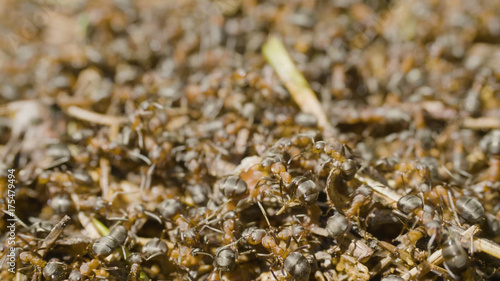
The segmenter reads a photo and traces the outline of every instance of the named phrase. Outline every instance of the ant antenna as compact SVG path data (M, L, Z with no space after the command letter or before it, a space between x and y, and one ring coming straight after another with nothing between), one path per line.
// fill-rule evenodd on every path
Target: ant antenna
M215 228L208 225L204 225L199 231L201 232L202 231L206 228L207 228L216 232L221 233L219 234L224 234L224 232L220 230Z
M448 189L447 191L448 199L450 202L450 206L453 212L454 216L455 219L458 225L461 226L461 224L457 213L456 210L451 191Z
M257 201L257 203L261 211L264 216L265 219L267 223L270 228L272 227L268 218L265 210L260 202L261 201Z

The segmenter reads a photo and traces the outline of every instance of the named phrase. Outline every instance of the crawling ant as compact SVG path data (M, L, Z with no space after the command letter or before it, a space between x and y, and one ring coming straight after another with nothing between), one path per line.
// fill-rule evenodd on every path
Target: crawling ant
M345 216L339 213L336 213L336 214L330 217L327 222L326 229L327 231L329 236L336 239L340 237L346 233L349 229L350 228L350 224L348 220L347 220Z
M106 257L116 250L119 246L124 244L127 237L127 229L121 225L117 225L111 229L109 234L98 239L93 243L92 248L92 252L98 257Z
M482 221L485 215L485 210L481 203L475 198L467 196L462 196L456 200L455 205L456 203L456 208L458 215L464 219L468 223L472 224L476 224Z
M129 256L128 261L130 264L130 268L129 275L127 280L132 281L141 280L140 277L141 272L142 268L141 269L141 264L144 260L144 258L141 254L137 253L133 253Z
M290 191L290 193L294 195L294 197L298 199L302 205L310 206L316 202L318 198L319 194L321 190L315 182L303 176L298 176L292 179L292 183L285 188Z
M236 265L236 252L232 249L228 247L221 247L216 250L214 260L214 266L222 272L227 272L233 270Z
M361 186L357 188L351 201L351 205L350 206L345 212L346 217L351 218L358 214L361 207L367 205L371 203L372 197L373 192L371 188L365 185L361 185Z
M143 246L142 250L142 254L143 254L145 259L148 260L152 259L158 256L165 254L168 250L168 246L164 241L160 239L155 237L149 241Z
M100 269L102 264L101 259L108 257L110 255L120 247L124 245L128 235L128 231L123 225L117 225L112 227L108 235L98 238L92 245L91 250L91 254L96 257L89 261L84 263L80 265L79 271L82 276L108 276L106 269Z
M275 260L271 266L271 269L277 261L281 263L283 267L294 280L307 280L311 271L311 267L309 261L300 253L298 251L304 248L310 247L310 245L301 246L290 253L279 245L279 238L283 239L287 238L287 250L290 244L293 233L288 233L291 235L285 235L281 232L276 235L272 231L256 228L251 228L253 229L246 230L242 237L249 245L261 245L270 252L267 254L257 254L258 256L263 257L273 256ZM277 280L278 280L273 271L271 270L271 272Z
M286 209L288 205L292 207L297 203L304 206L310 206L316 203L321 192L322 188L313 181L303 176L296 176L289 185L285 186L285 191L292 196L283 206L277 213L277 215L282 214ZM282 188L280 184L280 193Z
M423 204L422 199L415 195L409 194L402 197L398 200L397 205L398 210L399 210L405 214L409 214L417 210L418 209L422 208Z
M53 281L60 281L65 280L68 274L68 267L65 263L58 261L49 261L43 269L43 275L46 280Z
M311 267L309 262L305 256L298 252L292 252L285 258L284 263L284 267L286 271L291 275L294 280L308 280L311 272Z
M75 269L73 269L70 273L68 277L68 281L79 281L83 280L83 276L81 272Z
M499 181L500 179L500 130L493 130L488 134L481 140L480 145L485 153L489 156L488 161L489 166L482 176L484 180L492 182Z
M37 275L40 275L43 269L47 264L47 263L43 258L43 257L38 254L34 252L28 251L24 251L26 252L21 252L19 255L19 259L24 263L29 263L31 267L35 267L36 271L33 276Z
M466 270L469 264L469 258L466 252L456 237L451 236L448 232L445 236L441 242L442 253L444 260L444 265L448 272L454 279L458 279L458 276L456 274L460 273Z
M248 188L246 182L239 177L237 176L230 176L223 178L219 183L219 189L224 196L228 198L237 198L242 196L246 194Z
M173 219L178 215L180 214L183 209L183 207L182 203L177 200L173 199L166 199L157 206L157 210L160 215L165 219Z
M233 245L240 243L240 239L229 244L217 248L214 255L200 251L193 252L194 255L203 254L209 256L213 258L213 267L214 265L213 271L208 278L208 280L222 280L222 272L228 272L232 271L236 267L237 261L237 251ZM216 275L218 271L218 276Z

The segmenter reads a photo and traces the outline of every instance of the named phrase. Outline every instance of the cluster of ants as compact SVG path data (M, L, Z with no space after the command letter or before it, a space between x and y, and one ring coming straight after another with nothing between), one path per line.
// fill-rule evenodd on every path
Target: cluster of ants
M377 278L387 281L434 278L474 280L495 276L498 260L474 251L479 250L488 253L478 242L478 236L483 243L500 235L500 228L496 216L486 211L471 189L462 189L441 179L435 162L406 163L380 159L372 163L365 161L348 146L334 139L322 141L318 131L310 130L292 137L279 139L259 157L250 155L230 174L214 178L211 183L188 183L180 194L155 195L151 171L146 171L141 181L139 199L125 210L119 209L124 197L137 194L124 188L107 201L100 196L90 196L85 200L59 190L60 194L50 199L48 204L56 218L65 215L53 228L49 222L38 221L31 226L24 225L32 234L20 234L19 249L19 274L52 280L122 279L135 280L161 279L196 280L369 280ZM95 182L89 173L83 169L61 171L61 167L40 173L36 185L56 189L54 182L91 189ZM493 157L499 153L500 133L493 131L482 140L484 151ZM93 240L76 233L78 221L87 233L96 227L102 236ZM72 218L77 220L72 227L67 227ZM113 217L118 210L123 215ZM58 155L65 155L59 147ZM395 189L399 184L408 186Z

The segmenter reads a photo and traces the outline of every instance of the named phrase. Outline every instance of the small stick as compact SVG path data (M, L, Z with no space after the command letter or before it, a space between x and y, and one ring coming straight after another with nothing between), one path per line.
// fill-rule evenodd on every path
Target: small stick
M9 216L10 216L14 217L15 221L16 222L17 222L23 226L24 228L29 229L31 228L23 222L14 212L10 212L5 210L2 210L3 213Z
M99 165L100 163L100 185L102 192L102 197L104 200L108 200L109 190L109 177L110 169L109 162L108 160L104 158L100 158Z
M323 128L326 134L332 134L333 128L329 121L329 120L315 94L310 87L307 81L296 67L281 40L275 37L270 37L262 48L262 52L266 60L274 69L290 93L292 97L302 111L313 115L317 118L319 126Z
M500 119L496 117L481 117L477 118L465 118L462 124L463 127L465 128L478 130L485 129L500 129Z
M473 247L479 251L486 253L500 260L500 245L490 240L483 238L479 238L473 237ZM450 226L449 229L454 232L462 236L465 241L469 240L472 235L477 231L477 226L475 225L465 230L455 226Z
M402 196L401 196L393 190L383 184L368 177L360 175L361 174L356 174L355 177L356 179L372 188L373 190L386 200L389 205L394 205L392 204L397 203Z
M416 265L415 264L411 256L406 251L398 249L397 247L387 242L383 241L378 241L378 245L382 248L398 256L409 265L412 266Z
M57 223L48 235L44 240L40 248L42 248L37 252L43 257L45 254L58 238L67 224L71 219L68 215L65 215L61 220L61 221Z
M442 251L441 249L436 251L428 258L427 262L430 264L439 264L443 262L444 260L443 256L442 255ZM406 280L408 280L412 278L410 277L414 277L421 273L421 269L420 271L421 266L419 265L420 266L413 267L409 272L402 275L402 278Z
M446 270L441 267L438 266L434 264L429 264L429 266L430 270L436 272L434 273L438 273L441 277L446 277L446 280L449 280L450 278L450 273Z
M474 245L473 240L474 236L479 230L477 225L474 225L466 230L461 234L462 236L461 243L465 244L469 242L470 242L470 252L471 256L473 256L474 250ZM460 231L462 230L457 230Z
M388 255L385 257L376 264L370 271L370 276L373 277L382 271L393 259L391 256L392 255Z
M110 141L113 141L117 139L119 134L120 127L120 123L116 122L117 123L110 124L108 135Z
M70 116L80 120L85 121L92 123L103 125L111 126L117 124L122 124L127 122L127 118L123 117L119 117L106 115L89 111L76 106L70 106L65 112Z
M496 258L500 259L500 246L497 244L487 239L482 238L476 239L478 238L474 239L474 244L473 244L475 248Z

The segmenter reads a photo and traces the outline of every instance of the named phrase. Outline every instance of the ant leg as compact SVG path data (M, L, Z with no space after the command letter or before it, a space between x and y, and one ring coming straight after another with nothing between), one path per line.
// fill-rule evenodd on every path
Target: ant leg
M411 228L408 228L407 226L401 217L409 221L412 218L408 215L407 215L400 211L396 209L391 212L394 213L399 221L401 222L404 227L401 231L400 235L402 235L406 228L407 229L409 230L414 228L418 222L418 220L415 222L414 223Z
M470 254L472 258L474 254L474 246L473 235L471 235L470 238L471 245L470 246Z
M400 174L403 186L405 186L406 185L404 177L404 172L400 173Z
M417 225L419 222L419 221L418 217L416 217L412 216L412 219L416 219L415 220L411 228L412 229L414 229Z
M206 228L207 228L218 233L223 234L224 234L224 232L220 230L215 228L208 225L204 225L199 231L200 232Z
M307 152L307 150L305 151L300 153L290 158L288 162L287 161L287 166L289 166L292 161L296 158L297 158L306 152Z
M149 217L155 220L161 224L162 224L162 222L159 216L153 213L148 211L144 211L144 214Z
M174 247L174 248L177 247L178 251L178 265L183 271L184 269L184 268L182 264L182 262L181 255L182 257L181 249L178 244L177 242Z
M284 271L284 264L283 259L279 260L281 261L281 272L283 276L287 276L286 275Z
M431 253L431 249L432 245L434 242L436 238L436 234L434 233L431 237L427 244L428 257L430 257Z
M285 202L283 192L283 182L280 176L279 184L280 190L280 194L282 201L283 204Z
M242 236L241 238L240 238L235 241L223 246L219 248L219 250L223 250L222 249L230 247L240 242L243 238Z
M273 270L273 266L274 267L276 263L276 259L270 264L269 269L269 270L275 279L277 281L279 280L275 274ZM273 255L271 252L270 254L266 254L265 256L271 256ZM265 255L259 254L256 255L260 256L264 256Z
M318 178L320 173L326 165L332 162L332 159L330 158L320 165L320 167L316 170L318 171L315 171L316 176L318 176Z
M452 272L449 268L446 263L443 263L444 266L447 271L454 280L459 280L459 277Z
M152 164L148 170L146 174L146 181L144 186L146 190L149 190L151 186L152 177L156 166L156 164Z
M301 251L299 250L307 249L311 247L311 245L304 245L302 246L301 246L295 249L294 252Z
M272 269L271 268L271 272L276 281L278 281L278 279L276 275Z
M450 190L447 191L448 199L449 199L451 208L455 218L456 222L460 227L461 225L458 215L456 211L455 204L454 204L452 195Z
M257 201L257 203L261 211L264 216L265 219L267 223L270 228L272 227L265 211L265 210L260 202L261 201Z
M260 161L259 163L256 163L252 165L242 172L245 173L249 171L249 170L258 165L261 165Z
M291 243L291 242L293 235L292 233L292 236L287 239L286 248L287 249L288 249Z

